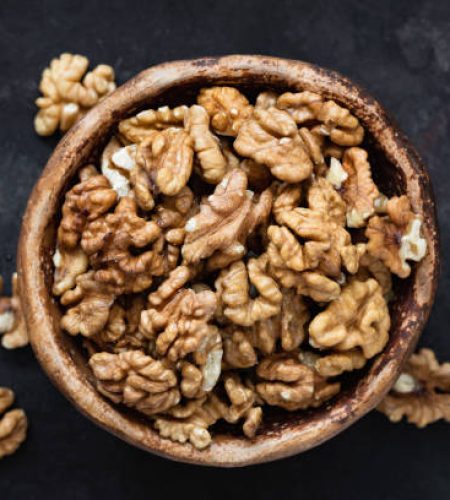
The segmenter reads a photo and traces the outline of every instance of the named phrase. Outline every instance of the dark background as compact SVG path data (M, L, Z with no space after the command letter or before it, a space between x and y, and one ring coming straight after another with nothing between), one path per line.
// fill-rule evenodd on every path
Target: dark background
M0 273L8 280L15 267L15 252L21 219L28 195L58 139L43 139L34 134L32 122L40 73L52 58L65 51L88 55L92 64L105 63L114 66L120 84L142 69L167 60L234 53L265 54L305 60L338 70L358 82L383 103L419 150L430 170L438 202L442 236L442 276L435 306L421 343L435 349L441 359L450 359L449 316L450 294L450 219L450 2L413 0L297 1L130 1L0 1ZM18 405L26 409L30 422L29 438L16 454L0 462L0 499L188 498L209 499L235 498L284 499L450 499L450 426L439 422L422 431L406 424L393 425L376 411L336 438L309 453L274 463L237 470L209 469L174 463L137 450L104 432L82 417L52 386L35 361L30 348L8 352L0 349L0 385L11 386L17 393Z

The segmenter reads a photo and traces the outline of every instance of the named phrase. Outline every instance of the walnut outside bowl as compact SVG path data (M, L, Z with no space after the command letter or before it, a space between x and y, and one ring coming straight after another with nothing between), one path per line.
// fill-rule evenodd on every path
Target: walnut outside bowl
M57 387L80 411L100 426L131 444L156 454L179 461L223 467L241 466L278 459L305 451L331 438L348 427L376 406L395 381L407 356L414 348L430 312L436 289L439 269L439 241L433 196L429 177L416 152L374 99L353 83L338 74L303 62L260 56L243 56L239 55L168 63L147 69L122 86L93 109L63 137L50 159L30 198L23 222L19 250L19 273L23 305L32 346L40 364ZM350 377L342 392L322 408L305 412L270 412L262 430L253 441L234 435L225 428L218 429L213 443L208 449L200 451L187 444L175 443L161 437L153 430L150 422L131 410L114 405L97 392L80 342L63 333L59 325L61 313L51 294L53 269L52 258L58 215L64 195L78 168L96 158L118 121L143 108L192 102L199 87L218 84L237 86L250 96L263 89L282 91L310 90L336 100L351 110L363 124L367 132L364 145L369 151L376 181L386 195L407 193L415 211L423 217L425 237L428 243L428 255L415 266L410 277L395 286L396 297L391 307L392 324L389 344L359 376Z

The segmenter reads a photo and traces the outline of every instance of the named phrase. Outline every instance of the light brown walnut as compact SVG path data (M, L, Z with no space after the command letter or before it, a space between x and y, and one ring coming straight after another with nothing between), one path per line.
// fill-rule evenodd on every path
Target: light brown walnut
M407 196L393 197L386 203L387 217L374 216L370 219L365 233L368 239L367 250L373 256L379 259L389 268L391 272L402 278L408 277L411 272L411 268L407 260L419 261L425 256L427 248L426 240L421 236L422 226L422 220L413 213Z
M227 401L212 393L208 399L199 405L193 405L194 411L185 418L161 417L156 418L154 426L162 436L181 443L189 442L198 449L205 449L211 442L212 438L208 428L222 418L230 423L235 423L244 418L243 431L247 437L254 437L262 419L262 410L258 407L253 406L255 400L255 396L252 390L242 384L238 376L234 374L226 374L224 378L224 385Z
M450 362L439 364L432 350L424 348L411 356L405 365L401 374L391 391L379 405L378 410L385 414L392 422L398 422L404 417L411 423L421 428L441 419L450 423Z
M81 275L76 278L76 287L72 290L66 291L61 297L61 305L68 306L61 320L61 327L71 335L75 335L80 334L86 337L90 337L99 333L105 326L109 318L110 312L117 294L117 288L109 284L96 281L94 277L95 272L91 270L86 273Z
M297 348L304 341L306 334L306 325L310 317L309 310L301 295L299 295L293 290L285 290L283 293L283 297L281 309L281 346L284 351L292 351Z
M164 196L159 204L155 208L153 217L159 227L163 230L165 239L169 245L180 246L184 243L186 233L185 228L187 220L196 214L199 209L197 203L195 202L193 193L189 187L185 186L176 196Z
M88 269L89 263L88 257L80 247L76 247L72 249L67 249L63 248L57 248L53 257L53 262L55 267L54 280L52 291L54 295L59 296L68 290L72 289L75 285L75 281L78 276L85 273Z
M5 412L14 403L14 393L9 389L4 387L0 387L0 459L1 459L16 452L16 451L26 438L28 424L26 415L24 411L20 409L16 409Z
M187 106L182 105L174 108L170 108L166 105L155 110L151 109L143 110L132 117L119 122L118 130L121 137L130 143L140 143L146 139L153 138L156 131L174 127L182 127L187 109Z
M314 366L318 374L324 377L334 377L340 375L345 372L360 369L366 364L366 358L359 349L354 349L342 352L329 354L318 358Z
M57 238L60 248L73 249L77 246L87 223L96 219L108 211L117 202L117 194L111 187L107 179L98 173L94 166L90 165L81 169L79 174L80 182L67 192L64 203L62 207L62 217L61 222L58 228Z
M367 219L374 214L375 210L374 202L380 195L377 187L373 181L367 152L360 148L354 147L346 150L343 156L342 166L348 177L343 182L341 190L342 196L347 204L347 211L346 218L348 227L363 227L366 223Z
M232 136L236 136L243 121L247 119L251 116L253 109L246 97L235 88L223 86L225 87L213 87L201 89L197 99L198 104L205 108L211 118L211 125L215 132L222 135Z
M167 366L163 361L156 360L140 351L127 351L117 354L113 354L104 352L95 354L90 358L89 363L95 377L98 390L104 395L116 403L120 403L133 408L147 415L152 415L166 411L177 404L180 399L180 393L177 387L177 377L175 371Z
M279 183L274 185L273 189L274 191L274 197L272 211L277 223L281 225L283 224L283 214L294 210L299 204L302 194L302 189L300 184L295 184Z
M356 347L360 347L364 355L368 359L381 352L387 342L390 325L389 312L379 284L372 278L364 282L353 280L344 287L339 297L332 302L325 310L317 315L311 322L309 327L310 343L313 347L324 349L333 349L339 351L347 351Z
M210 291L203 291L196 294L193 290L185 289L177 308L172 314L167 324L164 329L158 336L156 340L156 347L157 351L160 356L167 356L170 360L175 361L179 360L192 353L202 351L202 348L209 343L210 338L216 341L217 335L217 328L208 323L212 318L215 312L217 304L216 297L214 293Z
M321 122L320 132L331 139L335 143L341 146L357 146L362 142L364 135L364 131L357 118L350 113L347 109L340 106L335 102L331 100L324 101L321 95L306 91L298 93L285 93L278 97L277 106L282 109L286 109L290 113L297 124L301 124L312 121L317 121Z
M192 172L194 151L194 146L192 138L185 130L171 127L155 133L152 137L143 141L138 147L138 164L145 165L145 169L158 190L165 195L173 196L179 193L186 185Z
M43 71L39 89L43 95L36 100L36 104L39 109L34 121L34 126L37 133L42 136L52 135L58 128L64 133L85 114L87 110L95 105L106 95L113 91L116 87L114 81L115 76L112 67L105 65L98 65L93 71L86 74L89 62L85 56L63 53L60 57L52 60L49 67Z
M283 181L291 183L299 182L308 178L312 171L313 164L304 147L304 143L300 137L295 123L288 113L274 108L264 109L256 108L252 117L241 125L238 135L234 143L234 147L239 154L252 159L258 163L266 165L274 176Z
M381 260L368 253L366 244L357 244L359 256L360 254L359 263L359 267L356 276L360 281L364 281L371 277L372 277L380 284L384 296L386 297L392 292L392 279L391 272Z
M343 265L352 275L357 271L359 261L357 248L352 243L350 235L342 226L330 220L327 212L298 207L290 211L278 214L278 220L292 230L296 235L305 240L304 248L305 260L309 269L313 269L317 267L328 276L338 279L341 274Z
M222 332L224 352L224 361L227 367L234 368L248 368L257 364L257 354L253 345L252 338L244 329L229 329L228 331Z
M0 336L2 336L2 346L7 349L14 349L23 347L29 344L29 340L24 317L21 302L19 285L17 273L13 273L12 280L12 297L0 297ZM0 277L0 294L2 291L3 283Z
M239 170L233 170L227 174L215 189L214 193L202 201L199 213L187 221L185 228L187 232L181 254L187 263L197 263L201 260L211 256L217 251L227 253L233 245L237 243L244 245L249 234L268 217L272 202L272 196L269 190L264 191L255 201L252 192L247 191L247 178L244 172Z
M337 282L329 278L322 273L317 271L307 271L297 272L288 268L277 249L274 245L269 245L267 249L267 253L269 260L269 270L271 274L281 286L288 289L292 288L296 290L297 294L304 295L310 297L317 302L328 302L337 298L341 292L341 288Z
M256 370L258 377L263 380L256 384L256 390L260 397L269 405L278 406L290 411L318 406L336 394L340 389L340 383L328 383L324 378L319 376L313 369L301 363L296 357L286 354L275 354L261 361Z
M108 319L104 328L97 334L88 339L96 344L94 351L107 351L115 353L131 350L146 350L149 341L138 330L140 320L140 316L145 307L145 298L140 295L122 297L116 301L110 310Z
M212 133L209 128L209 123L210 119L208 113L202 106L194 105L189 108L185 118L185 128L191 138L193 143L193 147L199 162L201 175L206 182L213 184L218 184L222 179L227 171L228 162L222 151L220 141Z
M83 234L81 244L82 248L89 257L91 265L96 269L95 279L113 285L126 292L139 292L149 287L152 282L153 277L163 271L160 267L162 262L161 249L152 248L137 254L137 250L143 248L156 241L161 234L159 226L153 221L147 221L137 214L137 203L131 198L124 196L116 207L114 212L106 215L88 224Z
M236 324L243 326L251 326L257 321L268 319L278 313L281 307L282 295L278 285L269 275L267 271L268 258L264 254L257 259L249 259L247 266L241 261L234 263L227 269L222 271L216 283L219 299L222 304L223 313L226 318ZM260 294L253 300L250 296L250 282Z
M320 177L313 181L308 191L308 205L311 210L325 213L328 215L328 219L337 224L343 226L345 225L347 207L345 202L337 191L333 187L331 183L324 178Z
M276 93L271 91L264 91L260 93L259 93L256 99L255 106L255 108L263 109L267 109L271 108L276 107L277 100L277 96L278 97Z

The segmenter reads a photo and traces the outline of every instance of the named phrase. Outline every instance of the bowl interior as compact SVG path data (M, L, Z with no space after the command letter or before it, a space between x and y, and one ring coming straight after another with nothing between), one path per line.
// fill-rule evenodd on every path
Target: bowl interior
M190 76L177 79L149 96L131 93L128 99L123 98L118 110L112 95L99 106L101 112L110 114L95 134L85 135L76 158L65 172L39 242L39 253L41 257L41 277L47 291L43 300L51 326L52 339L58 351L75 370L79 385L91 388L96 400L118 420L117 426L127 424L123 432L101 419L95 410L90 410L80 402L75 392L62 388L63 392L85 413L100 424L136 445L176 459L218 465L235 465L272 459L306 449L334 435L375 405L394 379L407 352L413 348L431 304L418 304L417 294L418 270L423 264L414 266L411 276L405 280L394 280L395 299L389 304L392 322L390 340L383 353L371 361L365 368L344 378L343 391L319 409L293 412L268 408L261 431L252 442L236 434L231 426L219 424L214 428L217 438L209 450L199 452L188 446L161 440L151 428L150 422L135 411L114 405L97 394L81 340L63 333L59 326L61 310L49 293L53 280L52 256L54 251L56 230L59 220L59 212L66 192L75 181L77 169L90 161L97 162L103 147L119 121L141 109L194 103L199 89L205 86L223 84L236 86L252 100L261 90L294 91L308 87L307 83L288 78L282 73L269 70L246 74L244 79L240 72L191 72ZM431 197L428 186L423 187L420 195L410 190L413 174L407 174L390 147L385 147L383 135L362 103L374 106L374 101L363 95L358 88L351 86L350 90L331 84L336 75L332 74L329 87L324 84L319 90L313 81L310 90L317 90L347 107L361 120L367 131L363 146L368 151L375 181L383 193L389 196L404 193L410 194L415 209L423 213L423 195ZM81 129L97 118L94 110L63 139L62 143L81 139ZM56 383L61 386L40 355L43 338L34 333L31 325L32 342L42 363ZM417 158L410 156L409 146L400 139L398 146L417 170L416 175L422 174ZM299 442L291 448L281 443L295 438ZM381 109L375 102L376 112L390 125ZM426 215L434 225L433 209ZM431 231L428 235L429 244L434 245ZM415 326L408 323L407 316L415 320ZM131 436L128 428L140 429ZM27 315L30 324L36 319ZM26 258L21 257L22 268ZM131 81L127 86L132 90Z

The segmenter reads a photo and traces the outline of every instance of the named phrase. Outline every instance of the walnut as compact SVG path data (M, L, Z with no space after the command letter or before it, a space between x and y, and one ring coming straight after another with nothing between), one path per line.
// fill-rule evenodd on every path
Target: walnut
M248 368L257 364L257 355L248 334L243 330L236 329L230 332L226 332L222 333L224 350L224 360L227 366L234 368Z
M256 384L256 390L260 397L269 405L281 407L290 411L318 406L336 394L340 388L340 383L328 384L324 378L317 375L313 369L301 363L297 358L287 354L275 354L261 361L256 370L258 378L265 380Z
M339 284L322 273L315 271L307 271L297 272L287 267L276 247L270 244L267 249L267 253L269 260L269 270L272 276L285 288L295 288L298 294L308 296L318 302L328 302L336 299L339 295L341 290Z
M313 165L306 151L297 130L296 124L286 112L273 108L266 109L256 108L252 117L241 125L238 135L234 143L234 147L239 154L252 159L259 163L266 165L274 176L281 180L291 183L299 182L307 178L311 174Z
M141 163L145 165L145 169L159 190L166 195L173 196L179 193L187 183L192 171L194 150L193 147L193 140L185 130L172 127L161 131L156 132L152 137L143 141L138 148Z
M297 348L303 341L305 337L305 326L308 321L310 316L309 311L302 297L298 295L292 290L287 290L283 293L283 297L281 311L281 345L284 351L291 351Z
M234 263L227 269L222 271L216 283L216 287L222 304L224 316L236 324L243 326L250 326L259 320L267 319L275 315L280 311L282 295L276 282L267 273L268 258L265 254L256 259L250 259L246 267L242 261ZM250 292L249 281L261 295L255 299L250 299Z
M257 352L265 354L272 354L276 348L276 343L280 338L282 349L286 351L295 350L303 341L305 337L305 325L309 318L309 311L301 296L290 290L285 290L283 296L280 313L268 319L259 321L247 329L228 326L222 334L224 338L224 361L232 368L246 368L256 365L258 356Z
M217 368L218 360L222 357L220 339L217 334L217 328L208 323L212 318L216 310L217 302L215 294L209 290L205 290L197 292L191 289L181 288L184 284L191 277L190 270L183 265L172 272L168 280L160 286L157 292L150 294L149 302L153 307L142 312L140 330L148 338L156 338L156 352L161 356L166 356L173 361L181 359L191 353L195 353L197 364L204 365L211 380Z
M236 169L227 174L215 189L214 193L201 203L199 213L187 221L185 228L187 233L182 250L182 255L187 263L197 263L202 259L209 257L216 251L227 251L231 245L236 243L244 244L248 235L253 231L255 227L268 217L272 201L272 196L269 190L264 191L256 201L253 200L253 193L247 190L247 178L244 172Z
M235 88L231 87L212 87L201 89L197 99L198 104L204 107L211 118L211 124L216 133L229 136L236 136L243 121L249 118L253 112L253 108L249 103L246 97Z
M61 297L61 304L65 306L69 306L61 320L61 327L72 335L80 334L86 337L90 337L100 332L104 327L108 320L111 308L114 302L116 295L116 288L107 283L97 282L94 277L95 272L91 270L77 277L75 281L76 285L75 289L66 291Z
M314 366L319 375L326 377L335 377L347 371L351 371L362 368L366 363L366 359L362 352L358 349L354 349L338 353L334 353L318 358Z
M133 408L147 415L152 415L166 411L177 404L180 399L180 393L177 387L177 378L175 372L161 361L156 360L140 351L128 351L117 354L113 354L104 352L95 354L90 358L89 363L95 377L98 390L104 395L116 403L120 403Z
M311 322L309 326L310 344L314 347L326 349L332 348L338 351L347 351L356 347L360 347L364 355L368 359L379 353L387 343L390 324L389 312L379 284L372 278L364 282L353 280L344 287L339 297L332 302L325 310L317 315Z
M321 271L330 276L338 279L341 274L341 268L343 264L351 274L356 272L358 268L358 255L357 248L352 244L350 234L341 226L330 220L329 215L325 212L299 207L287 212L283 212L278 215L278 220L282 223L287 226L301 238L307 240L304 246L304 252L307 257L308 266L306 267L313 269L319 266Z
M139 143L154 136L156 131L174 127L182 127L185 115L188 108L183 105L172 109L167 106L161 107L156 110L150 109L139 112L138 114L128 119L122 120L119 124L118 128L120 136L130 143Z
M176 309L172 314L163 332L159 334L156 340L156 350L160 356L167 356L170 360L175 361L183 358L192 352L201 353L209 343L211 337L215 340L217 337L217 328L207 323L215 313L217 303L216 298L214 293L210 291L203 291L196 294L193 290L185 289L183 293L182 297L178 304Z
M12 454L16 451L25 439L28 425L26 416L24 411L20 409L16 409L3 413L14 403L14 394L9 388L0 387L0 415L4 414L0 419L0 459Z
M160 204L155 207L154 214L154 219L158 225L164 232L165 239L170 245L181 246L184 242L186 233L185 226L188 219L197 213L198 209L197 203L195 202L193 192L186 185L175 197L164 196Z
M301 185L299 184L290 184L283 183L275 185L275 189L272 211L274 215L276 222L281 225L283 224L283 214L291 211L299 205L300 199L302 194Z
M85 56L64 53L58 58L52 60L49 67L43 71L39 89L43 95L36 100L36 104L39 109L34 121L35 130L39 135L44 136L52 135L59 128L64 133L93 106L107 94L115 90L114 73L112 67L105 65L98 65L93 71L86 74L82 81L83 76L86 72L89 62Z
M230 423L235 423L244 417L243 431L247 437L254 437L262 419L262 410L258 407L254 407L255 397L253 390L243 385L239 378L236 374L225 374L224 379L224 389L229 402L225 401L212 393L206 401L201 401L201 405L192 405L193 411L183 418L163 417L156 418L154 426L162 436L181 443L189 442L198 449L206 448L211 442L211 436L207 429L221 418ZM169 414L174 413L169 410Z
M335 190L330 182L324 178L317 178L312 183L308 191L308 204L310 209L326 213L331 221L343 226L345 224L346 216L346 204L339 193Z
M59 296L71 289L75 286L76 278L87 271L89 263L87 255L84 252L79 246L73 249L57 248L53 257L53 263L55 267L54 280L52 291L54 295Z
M420 261L425 256L427 248L426 240L421 235L422 220L412 212L408 198L404 195L400 197L393 197L387 203L387 217L374 216L370 219L365 233L368 239L367 249L370 254L379 259L395 274L402 278L410 276L411 269L406 260Z
M77 246L87 223L96 219L105 213L116 203L117 197L116 192L111 188L107 179L96 171L95 167L89 165L80 170L80 182L67 192L62 209L62 218L58 230L57 238L60 248L73 249Z
M12 280L12 297L0 297L0 335L2 335L2 346L7 349L15 349L28 345L29 341L22 309L18 279L17 273L13 273ZM0 293L2 290L2 282L0 277Z
M255 108L263 109L267 109L271 108L276 107L277 99L277 94L273 92L269 91L264 91L259 94L256 99Z
M326 171L326 165L324 157L322 151L324 140L322 135L315 133L307 128L303 127L299 129L299 134L304 148L308 155L311 159L314 165L314 173L317 175L323 175Z
M393 422L398 422L404 417L411 423L421 428L440 419L450 422L450 363L439 364L432 350L424 348L412 355L405 365L401 374L391 391L379 405L378 410L385 414Z
M358 272L355 277L361 281L364 281L370 277L373 277L378 282L382 289L383 294L386 298L390 293L392 289L392 278L389 270L382 261L367 252L367 245L363 244L358 244L358 254L360 255Z
M203 393L202 389L203 377L202 371L198 367L191 363L187 361L180 361L179 368L181 376L180 389L183 396L187 398L196 398L201 397ZM176 409L172 409L172 412Z
M141 313L145 307L145 299L140 295L123 297L114 303L110 310L107 322L103 329L97 334L90 337L88 341L93 341L99 349L93 350L108 351L118 353L130 350L143 350L147 348L148 340L138 330Z
M123 147L117 139L113 137L102 152L101 163L101 172L107 179L119 198L130 194L130 180L132 170L136 168L136 160L137 148L134 144Z
M360 148L354 147L346 150L343 157L342 167L347 174L347 178L343 182L341 189L342 196L347 204L347 213L346 215L348 227L361 227L365 225L367 219L374 214L375 210L374 205L375 200L379 197L379 191L372 179L370 165L367 159L368 155L366 151Z
M201 106L195 105L190 107L185 117L185 128L192 139L194 150L198 158L200 165L201 174L205 181L212 184L218 184L224 176L227 170L228 163L221 149L219 140L213 135L209 129L209 117L207 111Z
M297 124L301 124L311 121L318 121L322 123L319 129L322 135L328 136L335 143L342 146L355 146L361 143L364 135L364 131L357 118L352 115L348 110L340 106L335 102L331 100L324 101L320 95L306 91L298 93L285 93L278 97L277 106L281 109L285 109L290 113Z
M83 234L81 244L82 248L89 257L90 262L96 271L95 276L96 280L109 283L126 292L139 292L150 286L154 275L158 274L158 269L161 264L161 254L154 248L135 255L133 250L145 247L154 242L160 236L161 230L154 221L147 221L137 215L137 205L135 201L127 196L120 200L113 214L108 214L88 224Z
M332 184L335 189L341 190L343 183L348 179L348 175L347 171L343 168L342 163L337 158L332 156L330 159L330 165L325 177L328 182Z

